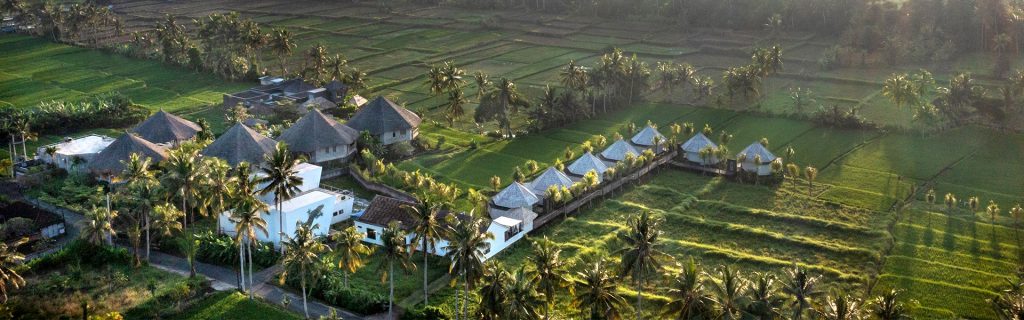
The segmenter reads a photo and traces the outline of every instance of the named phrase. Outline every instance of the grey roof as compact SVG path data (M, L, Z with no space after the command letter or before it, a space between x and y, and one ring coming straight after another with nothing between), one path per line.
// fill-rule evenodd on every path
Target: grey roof
M355 142L358 138L359 132L345 125L339 123L318 110L314 109L299 119L279 136L277 140L287 143L290 151L309 153L329 147L341 145L349 145Z
M631 138L631 140L634 144L649 147L654 146L653 142L655 137L659 137L661 142L665 142L666 139L657 129L650 125L647 125L645 128Z
M760 155L762 163L760 164L765 164L770 163L776 159L776 156L768 150L763 145L758 142L754 142L739 153L737 157L741 155L746 154L748 164L749 163L753 163L755 155Z
M539 216L532 209L524 207L518 207L507 210L491 210L489 214L492 220L502 216L522 221L531 221L535 220Z
M528 184L529 189L535 194L540 197L544 197L548 188L553 185L569 188L573 182L565 173L553 167L550 167Z
M275 151L276 142L241 123L237 123L203 150L202 153L205 156L221 158L233 166L237 166L240 162L248 162L254 164L262 163L266 155Z
M581 176L585 175L588 172L593 170L598 174L599 178L609 168L602 161L591 153L587 152L567 167L567 169L570 173Z
M297 110L299 114L305 114L311 107L322 111L323 110L331 109L337 107L337 104L324 97L317 97L302 103Z
M639 156L640 152L636 150L633 146L621 139L615 142L603 151L602 150L601 156L608 160L617 161L621 161L625 159L627 154L631 153L635 156Z
M421 121L420 117L408 110L379 95L377 98L363 105L359 110L346 124L354 129L358 131L368 131L372 134L377 135L394 131L402 131L417 128Z
M197 134L201 129L198 125L192 122L164 111L160 110L145 120L138 126L133 131L141 137L151 142L159 144L186 140L191 138Z
M699 132L690 139L681 145L682 150L686 152L697 153L702 149L708 146L712 148L717 148L718 146L704 135L705 134Z
M142 158L149 157L154 164L167 158L167 153L165 148L148 141L132 133L124 133L91 160L88 165L90 170L97 173L108 174L119 174L124 168L122 161L128 160L131 154L139 153Z
M518 182L514 182L491 198L495 205L507 208L527 207L531 207L540 201L538 197L524 185Z

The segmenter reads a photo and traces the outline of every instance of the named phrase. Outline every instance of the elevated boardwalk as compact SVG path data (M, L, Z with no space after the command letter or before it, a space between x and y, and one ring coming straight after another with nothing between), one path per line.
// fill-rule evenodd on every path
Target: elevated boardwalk
M714 175L721 176L731 177L735 175L735 171L728 171L723 169L712 167L698 165L691 162L684 161L673 160L668 163L677 168L692 171L704 173L710 173Z

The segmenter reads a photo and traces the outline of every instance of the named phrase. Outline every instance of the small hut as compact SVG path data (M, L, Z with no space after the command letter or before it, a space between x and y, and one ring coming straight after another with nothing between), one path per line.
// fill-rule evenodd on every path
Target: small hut
M608 169L607 165L597 157L588 151L567 167L567 171L571 174L580 177L585 175L591 171L596 171L599 181L603 180L603 175Z
M196 134L202 130L200 126L192 122L164 111L160 110L145 120L132 131L136 134L144 139L155 144L176 144L182 141L192 139Z
M275 141L255 131L242 123L237 123L229 129L203 150L202 155L209 157L216 157L224 160L232 166L236 166L242 162L247 162L254 165L258 165L264 162L265 156L274 152L276 145Z
M307 155L310 162L317 163L324 163L329 161L338 160L346 161L356 150L356 143L359 135L358 131L337 122L317 109L312 109L279 136L278 141L286 142L290 151Z
M521 183L517 182L514 182L494 196L491 200L492 205L506 209L521 208L531 208L541 200L527 187Z
M702 133L699 132L690 139L681 145L681 148L684 153L684 157L689 161L697 163L701 165L713 165L717 164L722 160L712 155L706 159L700 156L700 151L706 148L713 150L719 147Z
M632 154L635 158L642 153L628 143L624 139L619 139L603 151L601 153L601 157L606 160L612 162L617 162L625 160L628 154Z
M574 182L564 173L558 170L554 167L550 167L544 171L544 172L531 182L527 184L528 188L536 195L540 198L545 198L547 189L553 186L569 188Z
M92 159L88 164L90 172L95 174L106 180L113 180L113 177L118 175L123 171L125 167L123 162L128 160L132 154L138 154L143 158L150 158L154 164L167 158L167 153L165 148L148 141L132 133L126 132L118 138Z
M751 172L755 172L761 176L772 175L771 164L777 157L768 150L760 142L754 142L737 155L737 159L742 159L739 164L744 171ZM754 162L758 157L761 162Z
M631 138L631 142L636 146L645 149L652 149L656 146L654 142L657 137L659 144L663 144L666 142L666 138L655 128L651 125L647 125L645 128ZM665 151L663 148L659 148L654 152L659 153Z
M398 105L382 96L379 96L373 100L363 105L346 124L359 132L367 131L378 139L382 144L387 145L404 141L412 141L418 134L418 127L421 122L421 118L411 111Z

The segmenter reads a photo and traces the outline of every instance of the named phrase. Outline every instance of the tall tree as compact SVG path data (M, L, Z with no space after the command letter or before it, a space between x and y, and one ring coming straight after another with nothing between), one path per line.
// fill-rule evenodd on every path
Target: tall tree
M566 271L568 263L560 258L561 250L557 244L546 237L532 242L533 255L529 257L533 269L531 270L537 275L536 284L546 300L544 307L544 319L550 319L550 309L554 306L556 294L558 290L568 287L570 283Z
M513 82L506 78L502 78L491 92L485 96L480 105L476 110L474 117L477 122L485 122L491 120L496 120L501 128L505 131L508 137L515 136L511 126L511 118L512 114L516 113L520 107L529 107L529 102L521 96Z
M266 185L260 190L260 194L273 194L279 220L278 229L282 230L279 234L279 242L284 240L283 202L291 198L294 194L298 192L303 180L297 173L297 167L302 161L294 156L289 152L286 144L282 142L278 142L273 153L266 155L266 166L261 168L263 175L257 182ZM285 247L281 245L281 253L284 253Z
M381 282L387 281L389 285L388 319L394 319L393 307L394 301L394 280L395 274L394 270L396 264L401 268L406 270L415 269L415 265L409 261L409 250L406 243L407 234L397 222L391 222L384 231L382 235L382 245L378 251L385 263L381 264L379 269L384 269L385 265L387 270L378 270L382 272Z
M833 291L825 300L821 305L821 309L816 312L821 319L828 320L860 320L864 318L861 300L856 299L845 293Z
M339 232L332 234L332 239L334 243L333 253L338 262L338 268L342 271L344 278L344 284L345 288L349 288L349 274L357 271L365 265L364 257L369 256L373 252L372 248L363 243L364 234L359 232L355 226L351 226Z
M420 250L423 256L423 288L424 305L429 304L428 279L428 270L429 266L428 259L429 255L437 252L437 243L445 232L443 222L438 217L438 213L444 206L440 203L432 201L428 201L429 197L421 197L421 203L415 206L411 205L403 206L403 209L412 216L415 222L412 228L412 233L414 234L413 243L419 243L419 247L412 246L412 252Z
M500 265L493 261L485 263L483 275L481 280L482 285L479 291L480 300L477 312L477 318L484 320L496 320L501 319L507 315L509 296L507 284L510 278L510 274Z
M185 143L176 148L171 150L166 160L162 162L164 172L161 181L171 197L176 196L180 197L181 203L181 210L185 213L184 224L186 228L189 220L194 219L192 212L196 199L200 197L198 188L202 183L205 173L205 169L199 155L199 147L191 143Z
M688 263L679 266L680 271L672 279L669 284L668 290L669 301L663 305L661 317L668 319L713 319L715 315L713 310L714 302L713 297L705 291L703 275L695 261L691 258Z
M319 224L315 223L315 219L321 215L323 206L320 206L310 212L307 221L297 221L295 235L285 235L285 241L281 244L288 248L281 259L283 270L280 276L280 281L282 285L290 274L298 274L303 300L303 306L305 317L309 319L307 299L307 285L313 285L323 271L320 255L330 251L330 247L323 243L314 233L319 228Z
M475 284L483 276L484 268L484 252L489 249L489 240L493 239L493 235L482 230L485 224L481 219L474 217L463 220L459 219L449 228L450 240L445 248L446 256L450 262L448 272L462 280L464 289L461 304L461 308L457 308L457 319L460 312L463 319L468 319L467 311L469 301L468 297Z
M273 53L278 58L280 75L284 76L287 75L286 61L292 54L297 45L294 41L292 34L287 28L274 28L271 32L270 48Z
M111 210L108 208L98 208L94 206L86 213L85 218L81 223L81 237L87 241L95 245L104 245L113 246L113 237L118 233L114 227L113 222L117 217L119 211Z
M910 319L907 308L900 300L900 291L895 289L885 292L881 295L876 297L872 302L872 314L882 320L893 320Z
M785 299L777 294L777 289L775 284L776 278L770 273L754 273L753 279L750 284L746 289L746 293L748 302L743 311L745 317L753 317L754 319L769 320L781 318L781 310L784 303Z
M0 297L2 297L1 303L7 302L9 286L14 289L18 289L25 285L25 281L19 273L22 269L21 267L22 263L25 259L24 255L17 251L17 248L29 241L28 237L19 239L10 243L0 242Z
M803 311L811 306L810 300L823 293L816 287L820 277L816 276L810 276L805 269L799 267L794 264L792 268L786 271L787 278L783 286L783 291L787 294L793 297L793 301L792 305L793 315L791 319L796 320L802 319Z
M595 261L584 265L582 270L576 273L573 282L574 293L572 303L573 307L583 313L584 317L591 320L608 319L621 319L620 310L626 307L627 302L617 291L617 282L604 259L596 259Z
M538 279L537 274L530 272L526 269L526 265L522 265L520 268L509 276L509 281L505 287L507 303L505 307L505 313L501 319L520 320L532 320L541 318L540 309L546 305L546 295L537 291Z
M252 281L252 265L251 250L253 244L258 244L257 232L261 233L265 236L268 236L267 223L262 217L261 213L267 210L268 206L263 202L253 193L244 191L240 192L237 191L233 196L233 203L234 209L231 213L230 219L235 223L236 242L239 247L240 268L242 284L242 289L244 292L246 257L243 253L248 252L249 275L250 279L250 286L256 285ZM253 299L253 292L254 288L250 287L249 296L250 300Z
M666 255L659 248L660 243L658 241L661 234L659 226L659 220L651 217L649 212L645 211L638 216L632 217L627 223L628 229L617 234L617 238L625 243L625 247L615 252L620 258L620 275L632 277L637 291L636 314L637 320L641 319L643 309L642 300L644 285L653 276L657 275L661 267L660 259Z
M714 299L720 310L720 318L726 320L739 319L743 304L743 297L742 293L748 282L735 270L726 265L721 267L711 282L711 288L714 295Z
M449 92L447 101L445 107L445 117L449 124L449 127L453 127L455 121L462 118L465 115L464 106L467 102L461 89L457 89Z
M131 154L127 162L124 163L125 168L122 173L122 177L128 182L124 191L128 194L129 202L133 208L140 216L145 234L146 248L146 259L148 262L150 258L151 236L151 217L153 208L156 206L159 184L150 168L152 166L150 157L143 158L136 154Z

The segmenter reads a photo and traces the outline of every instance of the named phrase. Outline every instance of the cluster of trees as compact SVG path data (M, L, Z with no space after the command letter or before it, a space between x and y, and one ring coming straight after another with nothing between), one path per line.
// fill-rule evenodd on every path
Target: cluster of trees
M113 32L115 36L123 35L124 25L122 20L107 7L99 5L92 1L68 3L61 3L54 1L35 1L7 0L0 3L0 12L19 18L22 23L33 27L24 30L38 36L46 36L58 41L94 46L100 45L99 41L111 36L109 32Z
M977 83L972 74L960 72L953 75L946 86L938 86L931 74L924 69L914 73L894 73L884 82L882 92L898 108L911 107L913 111L914 120L918 120L932 127L943 128L952 125L960 125L972 119L982 111L998 120L1003 119L1001 115L1024 110L1024 104L1017 100L1024 91L1024 70L1018 70L1005 80L998 90L998 97L990 97L986 89Z

